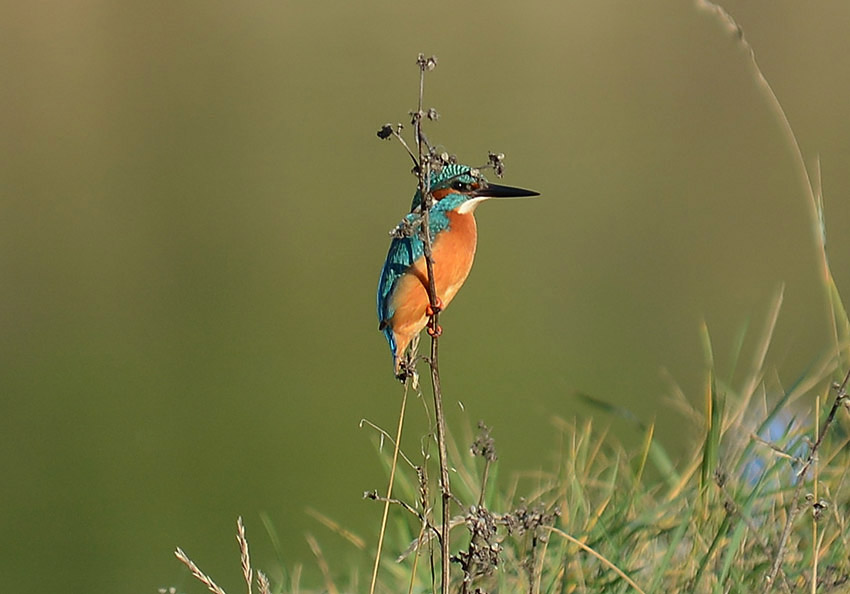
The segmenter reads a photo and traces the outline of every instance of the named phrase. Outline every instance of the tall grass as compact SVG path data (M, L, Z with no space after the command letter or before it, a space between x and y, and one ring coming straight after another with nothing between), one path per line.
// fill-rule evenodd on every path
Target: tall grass
M556 462L546 471L516 476L500 489L494 440L485 426L467 451L449 436L448 449L456 468L453 493L463 512L450 520L454 566L452 589L461 592L680 592L841 591L850 586L850 544L848 536L850 437L834 424L819 429L816 418L794 413L801 400L813 394L822 418L847 396L846 386L817 388L829 384L837 367L823 364L784 388L760 365L733 386L715 378L704 395L713 417L694 414L691 430L703 435L673 468L668 462L672 457L654 438L654 426L644 428L645 439L640 450L628 451L593 421L553 420L559 448ZM433 592L438 586L432 556L436 554L438 528L427 520L434 486L421 481L424 475L405 465L399 472L381 572L375 588L381 592ZM311 543L323 572L325 592L346 592L358 589L347 569L329 567L316 540ZM222 592L181 550L179 557L212 592ZM246 541L239 540L243 576L252 576ZM315 591L301 585L279 584L272 591ZM389 469L391 451L378 453ZM770 325L762 330L761 343L769 340ZM363 568L369 565L368 551L361 550Z

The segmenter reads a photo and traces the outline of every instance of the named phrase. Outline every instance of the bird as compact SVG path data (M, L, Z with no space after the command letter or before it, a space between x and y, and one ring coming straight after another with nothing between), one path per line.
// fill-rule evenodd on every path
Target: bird
M529 197L540 195L535 191L489 183L477 168L450 162L430 174L429 187L433 202L429 214L429 226L432 245L432 259L437 309L441 310L448 306L466 280L472 267L477 245L477 226L473 213L479 204L489 199ZM416 190L410 211L396 229L379 280L377 294L377 312L380 330L385 336L391 350L395 375L402 381L407 375L404 353L428 322L429 316L433 314L428 293L429 280L425 258L425 244L420 229L425 201L420 190Z

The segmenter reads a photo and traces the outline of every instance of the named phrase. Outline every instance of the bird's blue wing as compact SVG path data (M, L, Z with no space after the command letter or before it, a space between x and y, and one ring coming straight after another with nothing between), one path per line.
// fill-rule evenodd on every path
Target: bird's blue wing
M392 318L394 311L391 304L393 292L398 281L416 260L424 255L424 245L420 238L415 234L410 237L399 237L393 238L387 257L382 270L377 293L377 314L380 323L379 327L384 333L392 349L395 349L391 328L388 327L388 322ZM412 221L415 216L411 214L406 218Z

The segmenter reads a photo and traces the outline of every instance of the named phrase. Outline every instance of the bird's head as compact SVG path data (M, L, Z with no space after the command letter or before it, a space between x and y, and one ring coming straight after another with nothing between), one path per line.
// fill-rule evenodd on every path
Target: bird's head
M442 167L440 171L432 172L430 178L430 190L435 202L435 208L444 212L455 211L461 214L467 214L473 212L479 203L492 198L513 198L537 196L538 192L512 187L489 183L479 170L465 165L455 164L449 164ZM412 211L420 208L423 202L421 192L417 191L413 200Z

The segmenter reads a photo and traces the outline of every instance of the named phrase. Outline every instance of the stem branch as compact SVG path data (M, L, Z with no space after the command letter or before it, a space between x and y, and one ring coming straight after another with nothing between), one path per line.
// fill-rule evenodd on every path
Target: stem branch
M419 166L418 171L419 189L423 198L423 219L424 253L428 282L427 290L432 314L428 326L431 337L431 348L428 363L430 368L435 408L436 432L439 456L442 512L441 547L441 593L445 594L449 593L450 555L449 530L449 506L451 497L446 446L446 434L438 360L439 312L440 301L436 292L432 248L432 240L430 226L430 211L433 205L433 198L430 192L430 159L425 156L425 141L421 128L423 113L424 77L430 61L420 55L418 62L420 70L418 108L414 118L414 134L417 147Z

